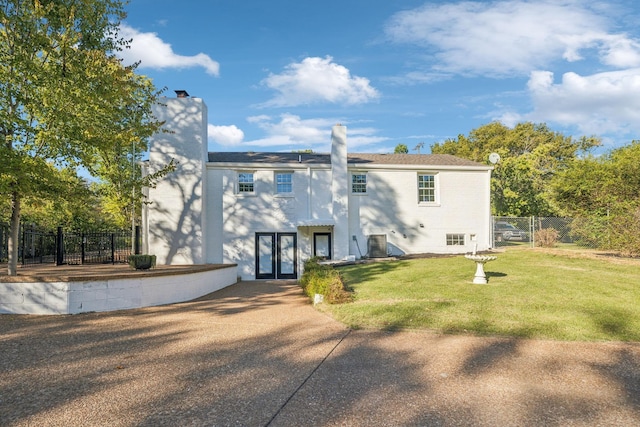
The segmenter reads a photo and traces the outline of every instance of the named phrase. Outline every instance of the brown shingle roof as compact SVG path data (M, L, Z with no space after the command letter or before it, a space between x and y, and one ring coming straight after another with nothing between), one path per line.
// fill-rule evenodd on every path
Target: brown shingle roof
M348 156L348 163L352 164L401 165L446 166L488 166L483 164L447 154L385 154L351 153ZM268 163L272 164L285 163L320 164L330 164L330 155L317 153L239 152L208 152L208 160L212 163Z
M447 154L377 154L355 153L348 155L348 162L355 164L364 164L368 163L386 165L421 165L444 166L486 166L486 165L476 162Z
M264 152L208 152L208 162L217 163L271 163L275 164L280 163L293 163L314 164L330 164L330 156L326 154L308 153Z

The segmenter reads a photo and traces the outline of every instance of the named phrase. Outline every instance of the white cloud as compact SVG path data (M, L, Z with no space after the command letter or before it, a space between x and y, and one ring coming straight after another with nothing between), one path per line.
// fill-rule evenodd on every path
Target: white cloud
M513 127L517 125L517 124L527 120L523 116L517 113L513 112L506 112L497 117L493 119L496 120L509 127Z
M345 124L342 120L322 118L318 119L301 119L298 115L288 114L283 114L276 118L264 115L249 117L248 121L261 129L267 136L261 139L246 142L244 144L265 147L277 147L289 149L312 149L316 152L328 152L330 148L330 139L331 127L335 124L341 122ZM351 127L347 125L347 142L350 149L361 146L374 144L388 139L376 135L377 129L369 127Z
M269 146L285 146L294 148L305 149L324 144L328 141L328 133L331 127L337 121L329 119L309 119L303 120L299 116L290 114L282 114L276 119L266 115L254 116L247 119L250 123L254 124L264 132L267 136L262 139L247 142L248 145Z
M623 36L618 36L614 35L609 37L609 41L602 51L603 63L616 67L624 68L629 67L636 67L640 66L640 43L636 40L629 39Z
M210 58L207 54L201 53L191 56L185 56L175 53L171 45L165 42L155 33L150 32L144 33L137 30L124 23L120 24L120 35L125 39L131 39L130 47L118 53L119 56L124 59L126 63L134 63L140 60L140 68L164 69L169 68L174 68L178 69L185 68L200 67L204 68L207 73L215 76L219 76L219 63Z
M567 126L575 126L583 133L588 135L595 134L600 135L610 132L617 133L640 132L640 67L621 71L605 72L587 76L582 76L573 72L565 73L560 83L554 83L553 73L546 71L538 71L531 73L528 86L535 110L521 117L527 120L558 123Z
M371 86L369 80L363 77L352 76L347 68L334 62L332 57L328 56L324 58L308 57L298 63L289 64L281 74L271 74L262 81L263 85L277 92L276 96L262 105L264 107L277 107L305 105L324 102L333 103L342 103L348 105L366 103L378 98L380 93Z
M211 141L219 144L225 146L232 146L239 145L243 141L244 137L244 132L235 125L225 126L219 126L208 124L208 137Z
M499 0L485 2L473 1L445 4L427 3L422 7L397 13L389 21L386 27L386 34L392 41L417 45L424 48L426 57L436 75L444 71L453 74L499 77L515 75L527 75L532 69L539 69L560 59L571 62L582 60L587 53L596 54L603 64L619 67L640 66L640 43L622 34L608 34L610 23L606 17L606 9L596 9L604 4L570 0L527 1L523 0ZM412 76L424 80L429 78L423 73Z
M347 141L349 149L356 149L360 147L368 147L388 140L389 138L376 135L378 130L374 128L367 128L347 127ZM380 147L373 151L388 152L388 147Z

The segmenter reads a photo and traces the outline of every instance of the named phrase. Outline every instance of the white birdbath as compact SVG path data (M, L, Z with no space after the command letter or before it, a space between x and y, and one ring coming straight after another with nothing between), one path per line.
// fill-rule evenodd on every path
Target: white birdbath
M476 262L476 270L475 275L473 281L474 284L488 284L487 280L486 275L484 271L484 263L497 259L497 257L495 256L482 255L472 254L470 255L468 254L464 256L466 258L475 262Z

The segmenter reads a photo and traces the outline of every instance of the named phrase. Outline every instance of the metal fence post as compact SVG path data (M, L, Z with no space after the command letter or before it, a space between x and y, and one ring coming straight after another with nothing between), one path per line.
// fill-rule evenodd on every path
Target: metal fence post
M5 233L5 229L4 224L0 224L0 263L5 257L4 253L5 249L5 239L4 237Z
M81 234L80 232L81 242L81 264L85 264L85 238L86 240L85 234L83 231Z
M115 264L115 233L111 233L111 258L112 264Z
M20 252L22 255L22 264L25 265L26 257L25 258L26 243L25 245L26 237L26 227L23 225L21 225L22 233L21 232L22 238L22 244L18 246L20 247L18 256L20 257Z
M140 249L140 242L141 238L140 227L141 226L137 225L135 227L135 232L134 236L135 240L134 247L135 248L134 253L136 255L141 253Z
M535 224L535 216L531 216L530 224L531 226L531 232L530 237L531 235L530 242L530 247L534 248L535 246L535 231L536 233Z
M63 231L62 227L57 227L56 244L56 265L62 265L64 261L64 248Z

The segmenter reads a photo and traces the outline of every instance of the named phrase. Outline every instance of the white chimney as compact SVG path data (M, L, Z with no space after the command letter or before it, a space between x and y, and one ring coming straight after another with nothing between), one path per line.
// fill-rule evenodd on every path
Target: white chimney
M200 99L185 96L174 98L162 98L153 110L155 118L164 122L163 129L170 132L158 132L150 138L149 173L154 173L173 159L176 163L176 171L159 180L156 187L149 189L148 223L149 233L148 239L149 251L157 256L157 265L170 264L201 264L206 262L206 187L207 135L208 117L206 104Z
M334 259L345 259L349 254L349 244L348 212L349 178L347 164L347 128L339 124L333 126L331 139L332 143L331 156L332 190L332 203L334 226L333 238L334 240Z

